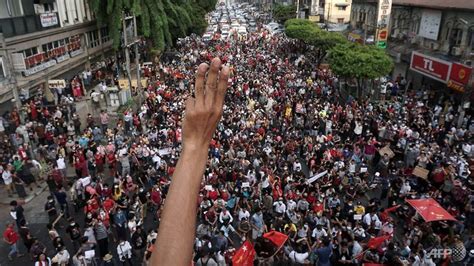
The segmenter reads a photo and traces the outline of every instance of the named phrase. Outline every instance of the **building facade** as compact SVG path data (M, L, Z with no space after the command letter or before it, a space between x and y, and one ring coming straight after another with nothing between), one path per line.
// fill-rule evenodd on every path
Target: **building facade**
M392 77L403 76L417 88L421 88L424 85L442 87L450 87L449 79L450 73L447 73L447 78L445 72L455 68L455 65L461 65L467 70L473 66L474 54L474 1L454 0L449 1L435 0L391 0L392 4L388 29L388 51L395 59L395 68ZM363 39L376 34L378 0L353 0L350 23L352 31ZM425 61L434 61L436 66L439 63L446 66L444 70L417 69L416 65L411 66L413 53ZM470 80L460 88L450 88L460 93L464 93L472 89L473 76L471 71L471 77L462 80ZM469 71L464 71L461 73L469 73Z
M325 0L323 3L323 10L324 21L329 23L338 24L345 24L350 22L351 6L352 0Z
M16 88L21 96L26 97L44 89L48 88L48 80L55 79L68 79L90 67L93 62L111 48L112 43L107 28L98 28L94 15L91 11L87 0L2 0L0 6L0 103L8 102L14 98L14 92Z

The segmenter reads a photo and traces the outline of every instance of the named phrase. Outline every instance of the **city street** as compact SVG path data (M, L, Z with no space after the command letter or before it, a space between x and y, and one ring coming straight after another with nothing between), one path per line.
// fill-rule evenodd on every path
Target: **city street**
M474 2L423 0L409 3L405 0L261 1L205 0L175 1L159 0L19 1L0 2L0 222L3 239L0 244L0 265L81 266L225 265L406 266L474 266L474 82Z

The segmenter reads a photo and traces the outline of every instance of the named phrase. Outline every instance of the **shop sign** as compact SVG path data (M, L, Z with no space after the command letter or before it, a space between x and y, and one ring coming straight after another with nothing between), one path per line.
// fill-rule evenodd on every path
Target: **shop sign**
M67 53L63 55L56 58L56 62L59 63L60 63L69 59L70 58L69 53L68 55Z
M377 23L378 28L387 28L389 24L390 17L392 5L392 0L379 0L378 3Z
M465 87L469 81L472 72L472 68L468 66L462 64L456 63L452 63L452 65L449 79L447 85L450 88L454 90L459 92L463 92L465 91Z
M40 19L42 27L49 27L53 26L58 25L58 17L56 13L42 13L44 14L40 14Z
M29 76L37 73L48 68L57 64L55 60L51 60L46 62L28 69L24 70L23 73L25 76Z
M78 55L83 53L84 51L82 48L81 49L75 50L70 52L70 57L74 57Z
M451 67L451 63L446 61L425 55L417 52L413 52L410 65L410 68L414 71L444 83L447 83L449 76Z
M48 84L49 88L65 88L66 86L66 81L62 79L59 79L55 80L48 80Z

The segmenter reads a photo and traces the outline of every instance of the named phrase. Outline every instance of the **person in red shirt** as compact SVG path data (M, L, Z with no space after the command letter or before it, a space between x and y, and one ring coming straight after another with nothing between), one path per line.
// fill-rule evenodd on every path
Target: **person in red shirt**
M14 260L12 256L16 254L18 258L24 255L19 253L17 247L17 243L19 239L19 236L17 232L15 232L14 227L14 223L9 223L6 225L6 229L3 234L3 238L6 243L10 245L10 251L8 255L8 259L11 261Z

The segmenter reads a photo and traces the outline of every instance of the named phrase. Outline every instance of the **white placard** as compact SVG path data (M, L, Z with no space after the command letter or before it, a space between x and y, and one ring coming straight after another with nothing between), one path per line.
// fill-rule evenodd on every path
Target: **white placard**
M58 17L56 13L42 13L44 14L40 14L40 19L42 27L48 27L53 26L58 24Z
M435 10L431 10L425 9L427 10L423 10L422 17L420 23L419 31L418 35L425 38L433 40L437 40L438 38L442 15L442 11Z
M310 184L311 183L317 180L328 173L327 169L326 171L324 171L315 175L307 180L306 183Z
M362 215L358 215L356 214L353 216L354 220L362 220Z
M366 168L368 167L361 167L360 172L362 173L366 173L368 169Z
M172 148L166 148L158 150L159 157L160 156L162 156L171 154L172 150Z
M212 190L212 185L206 185L205 188L205 190L210 191Z
M86 259L91 259L95 257L95 250L88 250L87 252L86 250L84 254Z
M377 23L378 28L387 28L389 24L391 11L392 4L392 0L379 0L378 3Z
M243 182L242 184L242 188L249 187L250 187L250 183L248 182Z

